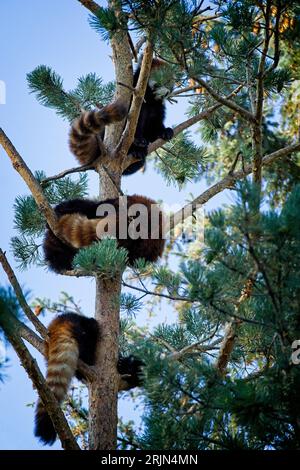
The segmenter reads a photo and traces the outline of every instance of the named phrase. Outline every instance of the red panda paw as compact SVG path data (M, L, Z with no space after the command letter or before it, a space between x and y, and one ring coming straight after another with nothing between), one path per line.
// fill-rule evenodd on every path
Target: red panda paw
M172 139L174 137L174 133L172 128L165 128L162 132L160 136L162 139L167 141Z

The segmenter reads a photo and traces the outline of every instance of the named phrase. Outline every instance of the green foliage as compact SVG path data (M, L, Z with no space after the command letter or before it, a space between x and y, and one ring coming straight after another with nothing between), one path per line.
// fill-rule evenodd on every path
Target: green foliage
M42 264L42 258L40 252L39 253L40 244L37 244L35 237L26 237L23 235L19 235L21 236L16 236L12 237L11 242L11 248L14 256L18 264L18 267L20 270L24 270L33 265L38 265Z
M131 440L143 449L279 449L299 449L298 429L295 423L300 415L297 393L300 381L300 368L291 362L292 342L300 337L299 309L300 289L300 224L297 216L300 199L300 186L296 187L280 211L267 209L257 218L257 188L246 182L238 187L236 202L231 207L211 213L205 236L206 246L201 258L182 263L176 275L176 289L191 302L177 302L177 309L180 315L180 323L158 325L150 336L135 336L135 351L146 361L144 400L143 432L130 429ZM228 376L224 378L218 375L214 366L224 332L224 324L236 313L243 319L228 367ZM235 306L247 279L255 266L257 270L252 295L241 304L237 313ZM175 281L172 272L163 269L155 273L157 283L166 289Z
M126 314L127 315L131 317L136 315L141 309L142 307L142 303L139 298L138 298L134 295L130 293L122 293L120 299L120 306L121 312L125 312Z
M82 109L89 110L97 106L103 106L111 102L114 91L114 84L111 82L107 84L103 85L101 77L97 77L95 73L90 73L79 78L77 87L73 90L65 91L63 87L63 80L58 74L49 67L44 65L41 65L26 75L30 92L35 94L39 102L43 105L50 108L55 109L58 115L71 122L80 115Z
M69 94L64 91L62 78L54 71L49 67L44 65L40 65L30 73L27 74L27 79L29 87L31 93L35 93L39 102L43 105L57 110L58 114L63 117L72 120L80 114L80 106L79 102L71 98Z
M13 290L10 286L4 287L0 285L0 384L6 377L5 369L9 360L6 354L6 350L8 345L6 339L5 334L3 330L9 328L15 328L15 323L14 325L13 319L18 318L23 318L23 313L20 306L19 302ZM29 296L29 292L24 291L25 298Z
M205 154L204 150L193 142L188 132L184 132L175 137L171 142L167 142L162 148L156 152L156 167L163 176L167 184L175 184L181 187L189 181L197 180L202 171L205 160Z
M63 201L68 199L83 198L88 194L88 177L86 173L79 173L78 177L71 176L67 176L63 178L45 183L42 182L47 178L43 171L39 171L35 173L36 180L42 185L44 193L46 197L50 204L57 204Z
M1 321L5 318L6 319L10 317L11 315L18 318L22 317L22 311L20 307L19 302L11 286L6 287L0 286L0 327L1 325ZM25 297L28 297L28 292L25 292Z
M118 248L116 240L107 238L99 242L97 242L86 248L81 249L76 255L73 262L74 269L81 269L87 273L96 273L106 279L113 279L117 274L125 269L128 260L126 248Z
M87 196L88 192L88 177L86 173L81 173L76 180L70 177L66 177L62 179L53 182L45 188L45 192L48 199L52 204L57 204L65 200L73 199L78 198L83 198Z
M103 84L102 78L98 77L95 73L90 73L85 76L80 77L78 80L78 84L74 91L70 94L77 99L80 104L81 108L86 109L91 109L91 106L95 106L100 105L104 106L112 101L115 89L115 86L113 82L108 82L107 84Z
M181 279L180 275L173 272L168 268L164 266L156 267L152 275L152 278L156 285L167 289L168 293L171 295L178 295L178 290L180 286L181 280Z
M15 201L14 207L15 215L15 227L19 232L29 236L42 234L45 228L45 222L43 217L37 206L33 197L31 196L18 196Z
M114 10L110 8L99 7L99 8L95 14L89 16L89 23L92 28L101 36L102 40L107 41L116 33L118 29L125 28L126 24L126 19L122 16L117 17Z
M44 218L37 206L33 196L17 196L14 206L15 215L14 217L15 227L19 234L11 239L11 246L14 256L18 263L18 267L23 270L33 265L43 265L43 256L40 250L42 244L41 237L44 234L46 226ZM77 177L67 177L44 184L42 182L46 177L44 172L40 171L35 174L36 180L42 184L44 193L49 203L55 205L68 199L83 198L87 195L88 181L87 173L82 173Z
M80 315L84 315L81 308L77 302L75 301L73 297L66 292L62 291L58 300L59 301L52 301L51 299L43 298L36 298L33 303L33 306L39 308L40 313L47 311L52 313L61 314L67 313L73 311Z

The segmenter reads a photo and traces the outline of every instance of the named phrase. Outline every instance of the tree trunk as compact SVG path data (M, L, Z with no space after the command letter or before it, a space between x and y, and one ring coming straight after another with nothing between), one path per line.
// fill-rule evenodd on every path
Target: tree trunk
M89 448L99 450L112 450L117 448L117 425L118 417L117 413L119 376L117 369L117 364L119 352L119 307L121 288L121 281L122 273L113 280L107 281L100 277L96 277L96 300L95 317L99 324L101 335L97 351L96 372L97 379L89 385ZM117 82L115 98L122 96L123 102L129 106L131 97L131 90L118 84L119 80L130 87L132 83L132 72L131 53L126 32L118 32L111 40L112 52L115 69L116 82ZM121 181L121 167L117 165L107 171L99 164L98 170L100 182L100 200L119 196ZM120 139L124 126L121 122L108 127L105 136L105 146L111 157L118 159L119 155L114 155L114 151ZM116 11L120 8L118 2L112 1L108 3Z
M116 448L117 440L117 404L118 382L118 375L116 366L118 358L119 314L119 301L121 286L121 275L112 281L106 281L98 277L96 280L96 308L95 317L100 324L101 332L101 339L98 346L96 370L97 380L91 384L89 392L89 449L111 450Z

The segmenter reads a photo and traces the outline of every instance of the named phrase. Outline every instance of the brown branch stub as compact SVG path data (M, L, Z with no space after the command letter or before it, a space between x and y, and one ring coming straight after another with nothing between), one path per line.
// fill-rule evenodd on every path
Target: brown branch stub
M218 357L215 366L221 375L225 374L234 347L240 326L244 322L236 317L226 324L225 329L223 340L221 344ZM251 297L254 285L256 274L256 270L249 275L249 276L245 283L240 296L235 305L234 310L237 314L242 303L243 303Z
M237 335L238 329L242 323L241 320L234 319L226 324L225 330L224 337L219 350L219 354L215 366L221 375L224 375L226 372L227 366L229 362L231 354L232 353Z

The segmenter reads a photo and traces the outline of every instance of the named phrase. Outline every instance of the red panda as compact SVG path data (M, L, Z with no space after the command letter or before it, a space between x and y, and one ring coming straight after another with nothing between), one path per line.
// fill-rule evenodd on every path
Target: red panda
M161 211L156 213L157 217L152 217L158 207L154 201L143 196L134 195L126 197L126 206L122 205L123 198L108 199L100 202L89 200L82 200L78 199L66 201L56 206L55 211L58 218L58 231L66 242L65 243L54 235L50 228L47 228L43 244L45 259L50 268L56 272L60 273L66 270L71 270L74 256L81 247L85 247L98 240L97 233L97 226L100 220L104 220L104 217L97 217L97 211L105 204L110 204L116 209L116 236L119 246L127 249L128 253L128 264L132 266L137 258L142 258L148 261L154 262L162 255L165 243L163 228L163 215ZM128 232L126 238L121 238L118 217L120 211L128 211L134 204L141 204L147 211L147 216L144 224L148 226L145 238L132 239ZM127 215L127 223L126 230L129 227L134 217ZM155 237L152 236L154 231Z
M166 140L171 140L174 134L172 129L164 127L165 111L165 96L169 90L154 83L150 76L146 90L137 125L134 142L127 153L138 160L125 169L123 173L125 175L133 174L144 166L147 154L148 144L159 138ZM126 114L125 106L119 100L117 102L107 106L99 111L84 111L79 118L75 120L71 127L69 143L70 149L77 159L79 163L83 165L92 163L101 153L98 142L98 138L103 139L106 124L122 120ZM153 59L152 64L152 70L163 67L165 63L158 59ZM133 81L133 86L136 86L140 72L140 67L138 67L134 74Z
M49 339L46 343L47 368L46 381L60 404L65 399L72 379L75 375L80 381L82 378L81 374L77 371L78 359L83 360L86 364L91 365L95 364L96 347L99 340L101 340L98 323L95 319L82 316L77 314L70 313L61 315L54 319L50 324L48 328ZM126 377L120 381L122 390L127 390L142 385L142 371L143 361L133 356L119 356L119 360L117 366L118 372ZM44 444L52 445L56 438L56 432L50 418L40 399L37 404L35 415L35 436L39 438Z

